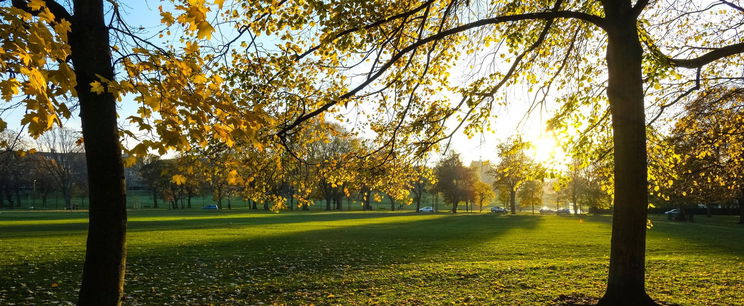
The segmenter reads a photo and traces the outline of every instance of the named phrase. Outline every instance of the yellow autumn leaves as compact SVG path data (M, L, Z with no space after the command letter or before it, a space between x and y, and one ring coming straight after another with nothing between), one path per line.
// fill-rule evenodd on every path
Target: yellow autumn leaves
M30 9L37 11L36 16L13 7L0 7L0 42L0 69L10 77L0 79L0 90L3 100L13 103L19 101L26 112L20 123L26 125L31 136L36 137L56 124L61 124L61 119L70 117L69 107L66 105L68 98L74 95L75 76L71 67L65 62L71 51L67 43L67 37L71 24L66 20L55 21L55 17L45 5L44 1L37 0L29 2ZM7 123L0 119L0 132L7 127Z

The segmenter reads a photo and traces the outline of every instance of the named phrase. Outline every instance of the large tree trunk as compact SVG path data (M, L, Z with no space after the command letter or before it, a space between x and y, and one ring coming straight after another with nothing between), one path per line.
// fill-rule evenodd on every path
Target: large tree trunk
M647 164L643 84L641 67L642 61L642 50L637 31L636 19L630 1L605 1L608 38L607 54L608 76L608 95L612 117L614 152L614 206L609 274L606 293L600 301L601 305L643 305L654 304L645 291L645 255L647 208Z
M77 80L76 90L80 101L80 114L86 154L90 203L89 214L89 226L86 253L78 305L120 305L124 286L124 277L126 258L126 195L124 175L117 125L116 103L114 97L109 93L98 94L92 93L90 83L99 80L98 76L111 80L114 76L109 46L108 30L104 22L103 0L74 0L74 14L70 36L71 56Z
M457 213L458 203L458 201L454 201L453 205L452 203L452 208L451 212L453 213Z
M371 198L371 190L370 190L366 187L362 189L363 196L364 194L363 201L364 201L363 210L372 210L371 203L370 204Z

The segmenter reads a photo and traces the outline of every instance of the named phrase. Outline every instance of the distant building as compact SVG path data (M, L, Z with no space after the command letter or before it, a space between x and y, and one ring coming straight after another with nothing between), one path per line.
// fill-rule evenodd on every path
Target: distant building
M495 180L494 176L490 172L492 165L490 161L486 160L487 161L472 161L469 167L474 170L480 180L487 184L492 185Z

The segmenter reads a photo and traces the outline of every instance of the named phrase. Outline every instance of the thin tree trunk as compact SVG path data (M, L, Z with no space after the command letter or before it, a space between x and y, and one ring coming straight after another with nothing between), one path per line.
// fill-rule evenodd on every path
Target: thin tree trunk
M113 95L109 93L98 94L90 92L90 82L100 81L99 76L110 80L114 80L114 71L111 62L108 31L104 21L103 0L94 1L73 0L74 14L70 36L71 56L77 80L76 90L80 101L80 113L86 156L90 204L89 213L89 226L86 253L78 305L119 305L123 294L126 259L126 191L117 124L116 103Z
M20 189L19 191L20 187L21 186L17 186L14 191L15 196L16 200L16 204L18 208L21 208L22 205L21 204Z
M742 189L741 193L743 194L739 200L739 202L740 218L738 223L740 224L744 224L744 189Z
M452 209L451 212L453 213L457 213L458 203L456 200L452 205Z
M153 208L158 208L158 198L157 189L153 188L152 192L153 202Z
M71 196L69 192L69 190L63 189L62 194L63 192L63 199L65 204L65 208L69 210L73 209L72 203L71 200Z
M578 215L579 213L577 195L577 173L574 173L574 177L572 183L572 196L571 194L573 205L574 215Z
M516 214L516 191L513 190L513 187L512 190L510 192L510 204L511 212L512 214Z
M647 172L646 129L642 73L642 52L635 16L630 1L604 1L607 24L608 39L607 54L608 76L608 95L612 118L614 153L614 187L615 191L609 274L606 292L600 301L601 305L644 305L655 304L645 292L645 258L647 207Z
M422 194L419 193L416 198L416 210L417 214L419 211L420 213L421 201Z

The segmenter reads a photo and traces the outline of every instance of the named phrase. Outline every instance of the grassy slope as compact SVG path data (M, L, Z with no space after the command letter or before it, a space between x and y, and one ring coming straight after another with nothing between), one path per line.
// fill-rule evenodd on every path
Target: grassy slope
M126 300L128 304L197 303L258 303L427 304L456 302L517 304L546 304L563 294L583 294L594 297L601 296L606 275L609 245L609 217L508 216L395 213L297 213L267 214L239 211L133 211L130 216L129 251ZM735 223L735 218L717 216L711 219L699 217L694 224L682 224L656 220L648 241L648 289L655 299L682 304L735 304L744 302L744 228ZM4 212L0 213L0 303L49 303L53 301L74 301L79 280L85 238L86 214L79 212Z

